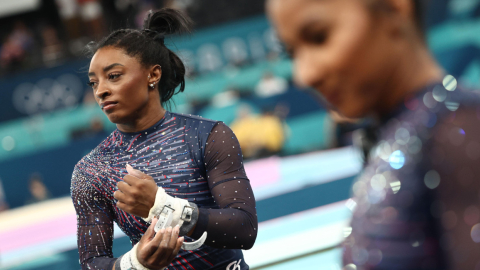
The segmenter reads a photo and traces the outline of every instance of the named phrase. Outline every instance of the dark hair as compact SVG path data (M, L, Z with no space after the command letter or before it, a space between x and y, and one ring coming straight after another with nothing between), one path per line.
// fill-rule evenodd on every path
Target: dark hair
M165 46L164 41L165 36L173 34L189 33L192 25L191 21L188 17L177 10L168 8L164 8L154 12L150 10L144 21L143 30L129 29L120 29L113 32L109 35L98 42L90 42L87 46L87 51L91 57L100 48L111 46L124 50L127 55L137 58L143 66L148 67L159 64L162 68L162 75L158 87L162 104L170 100L174 94L184 91L185 85L185 65L175 53ZM177 92L174 90L180 86Z
M415 21L420 32L423 36L425 33L425 18L426 12L428 5L429 0L413 0L415 11L414 12L415 17Z
M414 12L414 20L418 31L422 37L423 38L424 38L425 32L425 17L429 1L430 0L409 0L413 2ZM369 3L370 7L377 11L379 10L388 11L391 7L387 4L385 0L371 0L367 3Z

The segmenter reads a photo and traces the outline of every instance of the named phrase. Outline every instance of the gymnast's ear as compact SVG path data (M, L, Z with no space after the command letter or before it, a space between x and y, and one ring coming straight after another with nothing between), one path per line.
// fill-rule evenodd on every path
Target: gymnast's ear
M151 67L150 66L149 75L149 80L148 84L155 83L153 84L157 84L161 79L162 75L162 70L161 66L157 64Z

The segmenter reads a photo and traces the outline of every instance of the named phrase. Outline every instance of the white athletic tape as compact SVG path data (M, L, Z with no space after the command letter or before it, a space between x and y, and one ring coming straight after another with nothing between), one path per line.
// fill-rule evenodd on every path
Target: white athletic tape
M149 216L144 220L148 222L152 220L155 217L159 218L153 230L157 232L162 229L165 229L170 226L173 227L177 225L181 227L184 221L190 221L194 208L190 206L187 200L172 197L165 192L160 186L157 191L155 202L149 213ZM182 244L182 249L187 250L192 250L197 249L204 244L207 236L205 231L200 238L193 242L186 242Z
M142 265L138 260L137 256L136 255L138 242L133 248L122 257L120 264L121 270L152 270ZM165 267L164 270L168 270L168 267Z
M171 225L172 222L173 212L171 208L167 206L165 206L163 210L160 214L157 222L154 228L155 232L157 232L162 229L166 229L167 227ZM185 250L192 250L197 249L204 244L205 241L207 236L207 232L205 231L199 239L193 242L185 242L183 243L181 248Z
M133 269L138 270L149 270L151 269L147 268L144 266L139 262L136 254L138 243L133 247L133 249L131 251L131 260L133 268Z
M123 255L120 262L120 266L121 270L128 270L132 268L133 267L131 261L130 255L132 251L130 249L130 251Z
M166 205L163 209L163 210L158 217L158 220L154 228L155 232L157 232L161 229L165 229L169 226L171 226L173 217L173 211L175 211L175 210Z
M138 270L152 270L144 266L139 262L136 254L137 250L138 242L133 248L122 257L120 264L121 270L133 270L131 269Z
M167 195L163 188L159 187L158 187L155 199L154 206L150 209L148 217L143 219L147 222L151 223L154 217L159 215L163 208L169 196L170 197L172 196Z

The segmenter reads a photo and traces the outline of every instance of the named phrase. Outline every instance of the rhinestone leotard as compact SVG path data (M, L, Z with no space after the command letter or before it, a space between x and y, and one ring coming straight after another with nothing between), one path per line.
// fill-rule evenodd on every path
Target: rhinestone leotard
M117 208L113 194L116 189L116 183L126 175L125 167L127 163L153 177L158 185L163 188L169 195L189 200L199 206L199 218L192 238L185 237L187 242L198 238L205 231L209 232L205 245L194 251L181 251L168 269L224 269L233 262L243 269L248 269L240 249L248 249L252 247L257 233L257 221L254 196L250 184L243 167L243 160L240 147L234 133L223 123L198 117L166 112L164 118L149 129L135 133L126 133L116 130L92 151L78 162L73 172L71 188L72 199L77 213L78 235L78 247L82 269L112 269L115 262L112 252L113 238L113 223L114 221L135 245L149 226L140 218L129 214Z
M420 91L414 96L407 98L396 111L383 119L377 130L378 142L372 149L364 170L353 186L353 196L348 204L354 210L350 234L344 243L344 269L479 269L480 265L480 118L480 96L478 92L465 90L440 84L433 84Z

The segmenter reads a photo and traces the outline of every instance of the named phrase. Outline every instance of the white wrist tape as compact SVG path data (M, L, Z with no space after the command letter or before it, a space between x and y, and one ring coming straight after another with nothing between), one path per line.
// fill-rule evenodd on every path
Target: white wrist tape
M121 269L122 270L132 270L130 269L139 270L151 270L149 269L144 266L139 262L136 254L137 250L138 242L132 249L123 256L120 263Z
M138 242L132 249L130 255L133 268L137 270L150 270L150 269L144 266L139 262L136 253L137 255L137 250Z
M155 229L156 233L161 227L165 228L169 226L173 227L177 225L182 226L184 221L190 221L193 210L188 201L184 199L175 198L169 195L165 192L163 188L158 187L155 200L154 206L150 209L148 218L144 218L145 221L150 223L152 221L153 217L157 217L159 220ZM172 220L169 222L170 215Z
M146 222L151 223L154 217L159 215L159 213L162 209L167 199L168 193L167 195L163 188L159 187L158 186L155 199L154 206L150 209L149 214L147 218L143 218Z
M184 199L175 198L169 195L160 187L158 187L155 200L154 206L150 209L148 217L143 219L147 222L151 222L154 217L159 218L155 226L154 231L157 232L161 229L164 229L170 226L173 227L177 225L181 227L185 221L190 222L193 214L194 208L190 206L189 202ZM187 250L193 250L199 248L205 242L207 235L205 231L198 240L193 242L186 242L182 244L182 249Z

